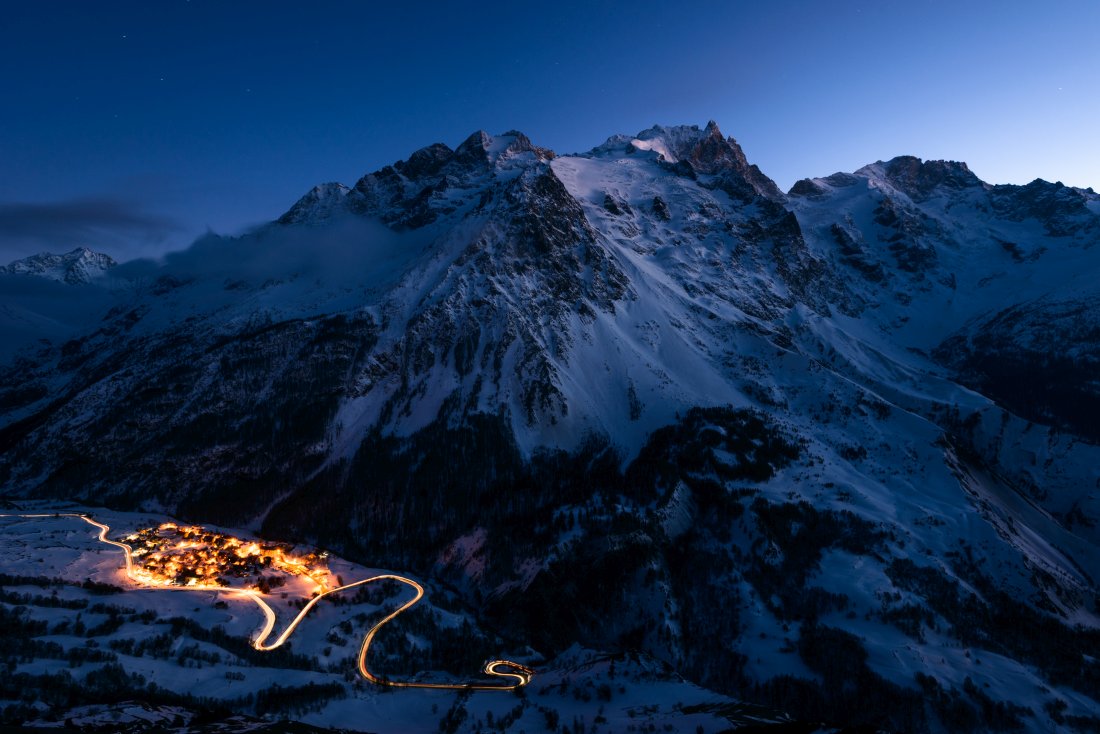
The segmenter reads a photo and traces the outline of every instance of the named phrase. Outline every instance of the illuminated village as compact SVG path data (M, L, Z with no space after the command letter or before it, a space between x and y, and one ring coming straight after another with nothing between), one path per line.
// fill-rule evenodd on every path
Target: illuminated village
M201 588L222 588L249 589L266 593L285 584L288 576L306 578L314 584L314 593L322 593L328 589L327 581L329 574L324 554L310 553L293 555L293 546L277 543L248 541L215 532L203 527L163 523L157 527L144 529L125 537L134 562L131 577L140 583L159 586L187 586Z

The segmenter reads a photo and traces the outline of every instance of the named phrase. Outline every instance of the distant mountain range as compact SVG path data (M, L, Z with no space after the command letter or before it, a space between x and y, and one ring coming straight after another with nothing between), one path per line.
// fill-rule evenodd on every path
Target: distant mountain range
M903 157L797 183L785 194L713 123L614 136L585 154L557 155L518 133L475 133L454 149L435 143L354 183L317 185L275 222L237 238L209 236L159 262L122 263L84 250L17 261L0 272L0 324L8 361L0 380L0 480L8 496L62 497L249 527L325 545L363 562L413 570L459 590L499 630L552 656L576 641L598 649L646 649L699 684L812 719L913 731L972 731L1100 727L1100 278L1100 194L1039 180L1025 186L987 185L961 163Z

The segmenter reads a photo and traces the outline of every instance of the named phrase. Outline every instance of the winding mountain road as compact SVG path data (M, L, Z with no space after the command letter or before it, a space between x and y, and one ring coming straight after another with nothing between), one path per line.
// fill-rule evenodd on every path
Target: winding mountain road
M374 684L400 688L415 688L461 690L511 691L529 683L534 670L509 660L492 660L483 667L484 674L514 681L497 685L485 683L450 684L395 681L377 676L368 669L367 662L369 647L380 628L419 602L424 596L424 588L412 579L394 574L381 574L325 591L311 598L273 642L267 643L277 621L276 613L264 600L259 592L245 589L233 590L218 586L198 585L191 586L155 585L146 584L134 578L132 548L127 544L111 540L107 536L111 527L83 513L39 513L35 514L0 514L0 518L12 517L27 519L56 518L78 518L99 530L97 541L119 548L124 554L126 575L129 582L139 588L172 591L214 591L249 598L259 607L265 618L264 624L252 638L251 644L256 650L269 651L278 648L286 642L309 612L323 597L378 581L393 580L411 587L415 593L414 597L397 608L372 626L365 635L358 655L357 666L360 675Z

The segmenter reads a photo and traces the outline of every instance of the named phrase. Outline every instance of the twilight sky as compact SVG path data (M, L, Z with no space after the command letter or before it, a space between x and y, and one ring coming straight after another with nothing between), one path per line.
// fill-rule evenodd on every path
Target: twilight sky
M800 177L825 175L901 154L966 161L981 178L994 183L1025 183L1037 177L1100 188L1100 3L1095 0L923 0L792 0L700 2L450 2L396 3L260 0L54 1L4 2L0 40L0 263L42 250L66 251L82 243L121 259L183 247L208 228L227 234L276 217L317 182L347 182L435 141L454 146L477 128L497 133L515 127L556 152L587 150L615 132L638 132L652 124L704 124L713 117L784 190Z

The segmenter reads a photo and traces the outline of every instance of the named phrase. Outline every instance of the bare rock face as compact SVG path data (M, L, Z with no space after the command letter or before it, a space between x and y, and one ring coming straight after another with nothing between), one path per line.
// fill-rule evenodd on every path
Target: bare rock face
M409 178L421 178L437 174L444 165L453 158L454 152L446 145L439 142L413 152L407 161L400 161L394 164L394 168Z
M969 169L966 163L953 161L936 160L924 161L912 156L899 156L884 164L886 178L899 189L905 192L915 201L921 201L927 198L937 189L956 192L968 188L981 188L984 184Z
M1012 220L1022 222L1032 218L1039 221L1052 237L1068 237L1081 242L1095 243L1100 241L1100 225L1097 221L1095 203L1099 198L1089 190L1083 190L1065 186L1059 182L1051 183L1038 179L1024 186L999 185L992 188L991 195L993 209L1000 215Z
M681 174L696 178L700 175L714 177L713 187L725 189L746 202L758 195L776 201L782 201L784 196L777 186L754 165L749 164L743 151L734 138L724 137L715 121L710 121L702 131L697 126L653 127L638 134L630 144L641 149L656 151L671 169Z

